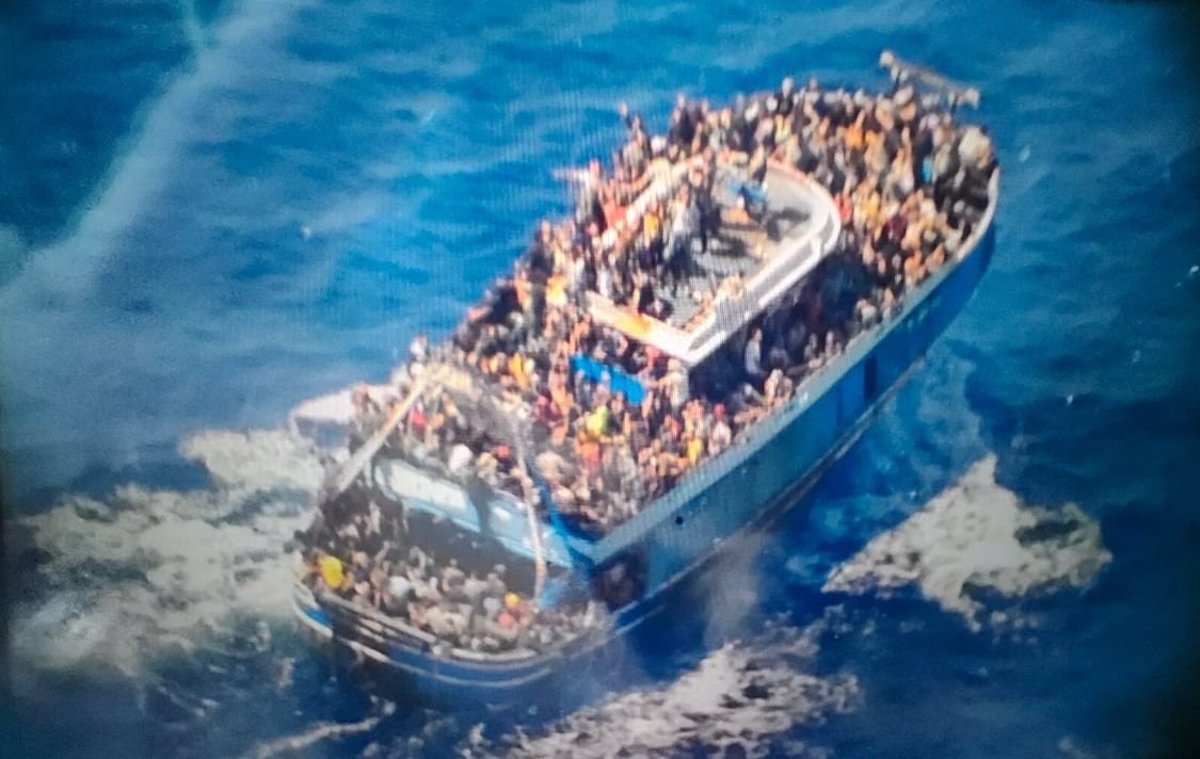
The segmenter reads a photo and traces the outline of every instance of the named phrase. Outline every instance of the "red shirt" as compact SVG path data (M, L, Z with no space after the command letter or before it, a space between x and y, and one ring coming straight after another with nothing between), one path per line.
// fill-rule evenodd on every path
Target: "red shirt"
M409 418L414 432L419 435L423 435L426 428L427 421L425 416L419 407L415 406L410 410Z

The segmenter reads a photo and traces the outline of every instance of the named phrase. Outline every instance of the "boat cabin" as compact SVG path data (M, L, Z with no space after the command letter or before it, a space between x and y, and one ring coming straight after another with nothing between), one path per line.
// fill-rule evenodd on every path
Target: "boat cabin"
M617 330L633 341L650 346L690 368L696 368L746 326L804 279L831 249L839 229L837 209L827 191L810 178L773 163L762 188L764 206L761 223L723 223L724 235L711 241L706 251L693 250L686 291L694 294L691 299L672 294L670 316L661 320L632 309L619 307L596 292L587 292L587 310L598 323ZM735 193L738 181L733 170L724 170L726 195ZM721 205L731 208L737 207L731 198Z

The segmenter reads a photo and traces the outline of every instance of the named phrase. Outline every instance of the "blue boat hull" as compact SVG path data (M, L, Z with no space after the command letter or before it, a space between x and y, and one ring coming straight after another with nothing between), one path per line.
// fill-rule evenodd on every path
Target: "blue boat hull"
M858 438L876 413L970 299L989 264L994 248L995 229L989 217L982 235L962 261L937 273L906 301L898 314L851 343L843 356L805 386L787 408L753 428L750 438L715 460L651 508L669 515L613 544L617 546L599 564L633 551L641 553L647 569L645 596L621 612L603 634L579 640L554 653L506 663L453 659L431 653L429 644L380 636L368 641L353 614L324 607L305 592L296 593L296 613L316 637L346 652L377 675L396 677L408 691L433 701L458 705L496 705L523 703L570 686L579 673L605 671L605 657L621 647L632 630L671 604L685 578L695 575L745 533L767 526L797 504L828 467Z

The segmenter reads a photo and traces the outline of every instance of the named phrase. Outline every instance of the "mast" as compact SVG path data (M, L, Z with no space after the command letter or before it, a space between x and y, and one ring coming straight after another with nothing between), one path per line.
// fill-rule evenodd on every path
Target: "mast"
M320 492L319 507L322 512L325 505L335 499L348 489L397 427L424 390L436 378L442 375L441 367L423 373L415 380L407 395L398 403L394 405L388 416L364 444L355 451L346 462L328 477Z
M530 489L522 480L522 502L527 520L527 524L535 557L535 583L531 602L534 612L538 610L547 570L541 536L541 531L538 523L535 506L537 497L536 491ZM516 445L515 449L517 453L517 462L523 471L528 472L522 445Z

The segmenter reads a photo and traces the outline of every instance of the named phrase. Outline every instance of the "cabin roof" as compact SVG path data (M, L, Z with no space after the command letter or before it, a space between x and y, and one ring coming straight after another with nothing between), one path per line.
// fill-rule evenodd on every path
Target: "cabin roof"
M696 366L814 269L835 245L839 229L837 209L830 194L814 180L781 165L770 165L765 186L766 212L763 232L751 226L726 232L711 243L706 253L693 255L694 270L689 277L689 285L705 299L699 304L682 295L686 288L670 300L675 310L666 321L619 306L595 292L587 293L587 309L597 322L616 329L634 341L648 345L690 366ZM723 166L718 176L725 197L722 206L733 206L732 183L739 180L737 170Z

